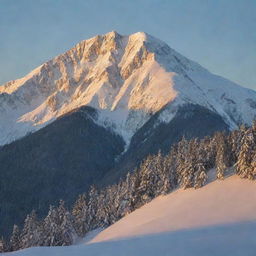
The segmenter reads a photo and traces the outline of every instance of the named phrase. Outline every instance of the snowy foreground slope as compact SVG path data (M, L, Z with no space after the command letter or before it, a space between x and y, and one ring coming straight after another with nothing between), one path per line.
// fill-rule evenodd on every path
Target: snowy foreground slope
M159 111L163 111L157 121L169 123L176 114L179 108L185 104L196 104L206 108L218 114L231 129L242 123L250 124L255 117L256 105L256 93L252 91L211 73L196 63L179 54L163 42L145 33L141 32L126 36L122 36L115 32L111 32L104 35L99 35L90 39L82 41L70 50L41 65L23 78L8 82L0 87L0 145L8 143L37 130L50 123L60 116L82 106L90 106L98 110L99 115L96 121L100 125L113 128L117 133L121 135L128 144L132 136L153 115Z
M185 190L178 190L166 196L156 198L156 199L132 213L128 215L113 225L101 232L88 243L67 247L37 248L32 248L12 253L6 253L6 255L29 256L35 255L39 256L64 255L116 256L125 255L145 255L149 256L158 255L172 255L176 256L187 255L193 256L204 255L232 255L251 256L255 255L256 243L256 182L241 179L236 176L232 176L222 181L215 181L197 190L191 189Z

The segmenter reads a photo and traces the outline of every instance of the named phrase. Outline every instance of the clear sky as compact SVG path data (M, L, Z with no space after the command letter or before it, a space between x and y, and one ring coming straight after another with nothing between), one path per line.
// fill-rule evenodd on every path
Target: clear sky
M23 76L36 67L44 62L74 46L78 42L96 35L115 30L121 34L128 34L139 31L144 31L167 42L170 46L185 56L198 62L212 72L221 75L246 87L256 89L256 0L0 0L0 84Z

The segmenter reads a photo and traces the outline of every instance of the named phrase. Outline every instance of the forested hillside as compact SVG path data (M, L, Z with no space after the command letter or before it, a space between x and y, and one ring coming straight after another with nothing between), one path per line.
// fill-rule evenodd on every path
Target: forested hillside
M49 204L56 204L61 198L65 200L68 205L74 202L75 198L81 193L88 190L91 184L99 182L102 176L108 172L113 167L115 163L114 159L123 151L124 143L121 137L106 129L98 125L92 120L96 114L95 110L86 106L63 116L47 126L38 131L8 145L0 147L0 236L11 233L11 230L14 223L20 225L26 216L32 209L36 209L38 216L43 216L48 213Z
M84 236L87 232L96 228L109 226L127 214L133 211L159 195L168 193L179 187L186 189L193 187L197 189L203 186L207 180L207 174L210 169L216 168L216 177L219 179L224 179L226 170L230 167L234 167L235 173L244 178L252 180L256 178L256 123L251 127L247 128L243 126L238 130L227 133L218 132L213 137L206 137L200 140L196 139L189 140L183 139L177 144L173 146L167 155L158 154L145 159L138 169L133 170L127 174L126 178L115 184L99 191L96 187L92 186L89 193L80 195L76 202L70 210L66 208L63 200L61 200L58 206L50 206L48 214L45 218L39 219L34 211L26 217L23 227L14 226L12 235L9 241L2 241L2 251L10 251L33 246L71 245L78 236Z

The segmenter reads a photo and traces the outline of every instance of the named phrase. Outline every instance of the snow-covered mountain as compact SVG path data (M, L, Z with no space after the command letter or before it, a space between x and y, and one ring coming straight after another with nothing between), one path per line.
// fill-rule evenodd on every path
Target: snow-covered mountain
M255 192L256 186L255 181L245 180L234 175L222 181L218 180L211 183L197 190L191 189L185 190L179 189L165 196L161 196L157 198L133 212L111 226L107 228L88 241L89 235L85 239L86 242L76 245L67 247L37 247L4 254L5 255L29 256L36 255L40 256L51 255L98 255L110 256L121 255L148 255L146 256L161 255L185 256L222 255L251 256L255 255L256 239L255 241L256 228L256 220L255 216L256 204L256 196Z
M9 82L0 87L0 146L41 128L54 120L58 117L82 106L87 105L99 110L98 115L94 121L101 126L110 127L123 137L128 145L131 138L150 118L154 114L160 111L155 126L161 123L168 123L173 119L180 107L189 103L201 106L219 115L231 129L242 123L250 124L256 116L256 92L241 87L221 77L214 75L196 63L182 56L163 42L145 33L140 32L127 36L123 36L115 32L111 32L104 35L100 35L81 42L65 53L45 63L31 72L23 78Z

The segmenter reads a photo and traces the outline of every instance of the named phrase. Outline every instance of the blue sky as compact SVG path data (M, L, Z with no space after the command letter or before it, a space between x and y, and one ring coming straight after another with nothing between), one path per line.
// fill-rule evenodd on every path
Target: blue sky
M196 61L214 73L221 75L246 87L256 89L256 0L0 0L0 84L23 76L42 63L67 50L83 39L89 38L97 34L102 34L114 30L122 34L128 34L139 31L144 31L157 37L168 43L171 47L187 57Z

